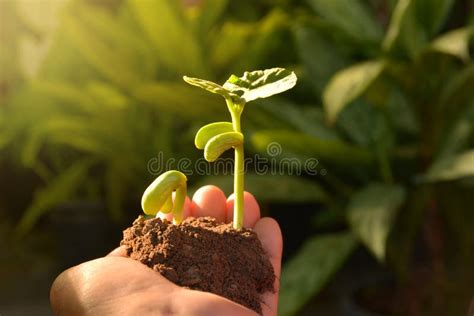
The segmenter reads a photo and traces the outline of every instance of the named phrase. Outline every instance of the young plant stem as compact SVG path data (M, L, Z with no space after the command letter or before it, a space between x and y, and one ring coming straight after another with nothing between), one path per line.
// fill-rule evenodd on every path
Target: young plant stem
M243 224L244 212L244 151L243 144L234 148L235 159L234 164L234 200L233 223L233 227L238 230L242 229ZM229 110L231 114L232 122L234 131L241 133L241 128L240 124L241 114L243 109L243 105L233 103L233 101L229 99L226 99Z
M244 201L244 153L243 144L235 148L235 165L234 188L234 203L233 226L236 229L241 229L243 225L244 207L243 203Z
M173 209L173 224L177 225L181 223L183 219L183 209L187 192L187 188L186 183L183 183L177 190L176 188Z

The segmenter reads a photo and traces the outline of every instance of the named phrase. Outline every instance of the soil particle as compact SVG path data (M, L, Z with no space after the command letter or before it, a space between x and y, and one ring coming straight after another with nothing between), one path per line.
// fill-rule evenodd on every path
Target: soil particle
M275 279L274 271L255 232L250 229L235 230L231 224L223 224L210 217L192 218L186 218L181 225L174 225L169 221L156 218L148 220L141 216L134 221L133 225L124 231L124 237L120 244L126 247L127 253L132 259L139 261L160 273L170 281L184 287L213 293L227 298L245 306L261 314L261 295L266 292L274 290L273 286Z

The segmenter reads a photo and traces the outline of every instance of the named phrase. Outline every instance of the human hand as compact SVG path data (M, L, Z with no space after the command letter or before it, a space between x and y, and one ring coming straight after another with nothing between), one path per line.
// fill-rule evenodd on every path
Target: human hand
M105 257L90 261L71 268L59 275L52 286L50 295L51 303L55 315L218 315L255 315L255 313L247 308L222 297L209 293L179 287L148 267L127 257L123 248L117 248ZM260 218L260 211L258 203L250 193L245 192L244 199L245 211L244 226L253 228L259 237L273 267L276 276L275 293L265 293L262 298L262 311L265 316L277 315L277 310L282 248L282 237L280 229L276 221L270 218ZM211 216L220 221L228 222L232 220L233 206L233 195L227 199L222 191L214 186L206 186L199 189L194 195L191 202L187 197L183 215L196 217ZM170 215L159 214L160 217L165 218Z

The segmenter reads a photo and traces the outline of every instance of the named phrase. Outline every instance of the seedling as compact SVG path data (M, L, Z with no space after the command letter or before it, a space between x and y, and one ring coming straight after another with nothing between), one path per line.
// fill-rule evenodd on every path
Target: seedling
M222 86L213 82L201 79L183 76L183 79L188 83L224 97L231 116L231 122L216 122L204 126L196 133L195 144L198 149L203 149L205 159L210 162L214 161L229 149L234 148L235 157L234 170L234 209L233 226L236 230L243 226L244 207L243 203L244 183L244 136L241 129L241 116L246 103L259 98L265 98L289 90L296 84L297 78L294 73L282 68L274 68L270 69L246 72L242 77L232 75ZM180 172L173 170L160 175L146 190L142 198L142 208L147 215L155 215L160 211L164 213L172 212L174 224L179 224L182 220L182 211L186 194L186 176ZM172 192L176 190L174 203L172 197Z

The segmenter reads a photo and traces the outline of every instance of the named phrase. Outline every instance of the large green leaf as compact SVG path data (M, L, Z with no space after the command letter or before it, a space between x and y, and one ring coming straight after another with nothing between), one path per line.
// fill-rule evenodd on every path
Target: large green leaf
M470 177L474 176L474 150L472 149L459 154L441 158L440 160L435 161L424 176L422 176L422 180L431 182L444 181L455 180L460 179L466 177Z
M356 240L351 234L345 233L337 234L317 236L311 238L307 240L295 256L289 260L283 268L281 279L279 306L279 315L285 316L296 315L306 302L320 291L327 283L330 279L339 269L350 255L357 245Z
M434 40L430 46L430 49L436 51L452 55L466 61L469 59L469 41L473 32L473 27L464 27L466 28L457 29L449 32L441 36Z
M290 89L296 85L297 78L294 72L281 68L274 68L270 69L247 72L241 77L233 75L228 79L224 85L225 88L234 93L239 95L247 102L260 98L265 98L285 91Z
M369 163L374 160L372 154L364 148L354 146L338 140L334 140L322 139L298 132L281 130L265 130L254 133L250 139L257 150L263 153L267 151L269 145L276 143L281 147L283 156L297 156L305 158L315 158L319 160L323 160L330 163L336 163L345 165L355 163Z
M252 193L258 201L263 202L288 203L306 203L325 202L329 199L328 195L320 185L315 182L304 178L287 175L279 175L269 174L269 169L264 172L260 170L262 174L250 173L245 174L245 190ZM228 175L218 175L204 178L195 185L195 189L205 185L215 185L219 187L228 195L233 192L233 178L230 174L232 164L227 171ZM225 170L220 171L225 173Z
M324 106L327 113L327 116L330 122L335 122L340 112L351 102L364 93L367 89L378 77L384 69L385 65L383 61L378 60L374 61L370 61L355 65L338 72L333 77L325 89L323 96Z
M64 202L71 198L72 196L82 184L92 163L90 160L83 160L77 162L64 171L44 187L37 192L32 203L22 216L18 225L16 228L16 234L19 236L23 236L29 232L40 216L51 210L60 203Z
M379 260L384 261L386 254L386 243L391 229L395 221L398 210L404 201L405 197L404 189L400 186L392 185L372 184L353 195L349 203L348 210L348 220L353 231L360 239L372 252Z
M364 42L371 41L377 41L381 38L382 32L380 25L374 20L373 15L368 12L367 8L363 5L362 1L356 0L350 1L350 3L345 0L307 0L315 12L319 14L335 26L356 40Z

